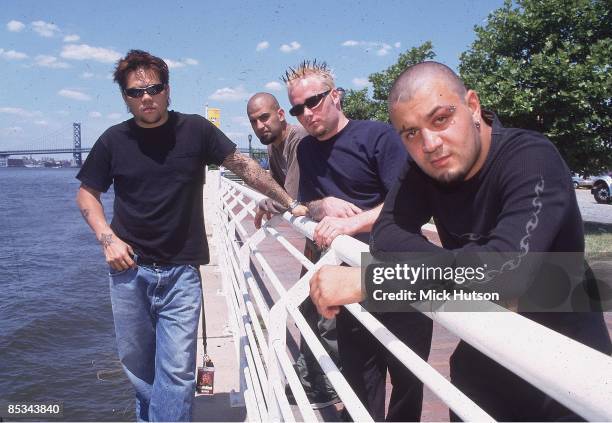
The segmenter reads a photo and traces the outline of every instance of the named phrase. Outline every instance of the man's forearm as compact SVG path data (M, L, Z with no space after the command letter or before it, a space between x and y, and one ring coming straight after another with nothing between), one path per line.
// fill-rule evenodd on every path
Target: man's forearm
M228 156L222 164L245 181L249 185L263 194L278 202L284 207L288 207L293 200L276 181L272 178L270 174L263 169L252 159L236 151Z
M108 224L105 217L103 207L97 195L93 192L85 188L81 187L77 195L77 204L84 219L93 231L97 239L104 245L106 245L113 242L114 233Z
M352 217L351 219L354 219L356 229L355 233L359 233L370 232L379 215L383 206L383 202L380 205L370 210L361 213Z

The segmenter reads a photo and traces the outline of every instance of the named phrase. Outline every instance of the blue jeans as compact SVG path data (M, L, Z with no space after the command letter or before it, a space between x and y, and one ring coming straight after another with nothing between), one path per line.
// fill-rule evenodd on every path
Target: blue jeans
M199 272L195 267L187 265L149 266L140 265L137 269L109 273L111 299L119 357L124 369L136 391L136 416L139 421L190 421L195 390L196 345L201 299L201 281Z

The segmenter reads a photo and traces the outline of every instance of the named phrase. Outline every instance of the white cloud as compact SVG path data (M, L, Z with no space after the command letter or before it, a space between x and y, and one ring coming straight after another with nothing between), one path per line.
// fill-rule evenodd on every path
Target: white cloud
M269 48L270 45L268 41L263 41L259 43L258 43L256 47L256 51L262 51L268 48Z
M80 40L80 36L76 34L69 34L71 35L66 35L63 40L65 42L75 42Z
M0 113L3 113L15 115L24 118L28 118L38 116L42 115L40 114L42 113L38 111L34 112L26 110L21 108L11 107L0 107Z
M0 57L1 57L7 60L22 60L28 57L28 55L24 53L15 51L16 50L11 50L5 51L4 49L0 48Z
M58 91L58 95L67 98L80 101L88 101L92 98L88 95L79 91L70 89L60 89L62 90Z
M13 32L18 32L22 31L25 27L25 24L19 21L15 20L12 20L8 22L6 26L8 31Z
M93 60L104 63L112 63L117 61L121 56L121 54L111 49L90 46L86 44L69 44L64 46L60 56L66 59L79 60Z
M280 51L284 53L289 53L297 50L301 48L301 45L296 41L292 41L292 42L288 44L284 44L280 47Z
M369 41L363 41L347 40L340 45L347 47L358 47L362 48L367 52L374 50L378 56L383 56L388 54L392 48L392 46L386 43ZM399 48L400 44L399 43L395 43L396 48Z
M171 60L172 59L163 58L164 61L167 65L169 69L178 68L184 67L185 65L183 62Z
M38 55L35 59L35 64L38 66L58 69L63 68L67 68L71 66L68 63L60 61L54 56L44 55Z
M217 90L212 94L208 98L212 100L223 101L238 101L247 99L249 97L249 93L246 91L242 85L240 85L234 88L226 87Z
M387 44L383 43L381 47L377 50L376 54L380 56L384 56L388 54L391 49L391 46Z
M394 42L394 46L395 48L399 48L401 47L401 43L400 42L396 42L395 44Z
M41 126L47 126L48 124L49 123L45 120L36 120L38 121L34 121L34 124Z
M186 66L189 65L193 66L198 65L199 62L197 60L190 58L186 58L179 61L172 60L170 59L165 58L162 60L164 60L170 69L175 68L181 68Z
M276 81L272 81L265 84L265 88L274 91L280 91L283 89L283 85L280 83Z
M102 114L100 112L96 111L92 111L89 113L89 117L94 118L98 118L102 117Z
M41 36L46 37L53 37L60 30L58 26L52 23L48 23L44 21L38 20L40 21L35 21L31 23L32 29L36 32Z
M83 79L90 79L94 77L95 76L94 73L89 72L85 71L87 72L84 72L79 76Z
M121 119L122 115L119 113L110 113L105 117L110 120L116 120Z
M352 83L357 87L359 88L363 88L369 85L370 84L367 78L359 78L357 77L352 79Z

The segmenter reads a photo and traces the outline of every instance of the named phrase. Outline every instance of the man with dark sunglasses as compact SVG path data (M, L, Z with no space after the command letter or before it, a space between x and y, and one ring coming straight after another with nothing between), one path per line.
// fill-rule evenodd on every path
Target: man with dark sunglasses
M108 129L97 140L77 177L82 183L77 195L77 202L83 216L101 244L109 267L110 290L119 358L136 392L136 418L145 421L190 421L195 390L196 340L202 293L199 266L208 263L209 255L203 217L203 201L204 165L209 164L223 165L241 177L249 184L298 215L303 215L306 210L295 201L254 161L236 151L235 145L215 126L201 116L168 111L170 100L169 74L167 64L161 59L141 50L132 50L117 63L114 76L133 118ZM109 226L99 198L112 184L115 195L113 220Z
M247 114L253 130L261 143L267 146L270 163L270 172L274 179L293 197L297 197L299 185L299 165L297 159L297 149L302 139L308 135L301 125L292 125L287 122L284 111L280 106L276 98L271 94L262 92L252 96L247 103ZM296 361L298 374L313 409L320 409L339 402L337 394L302 339L300 339L300 353ZM310 303L308 318L313 329L330 355L337 359L337 345L335 319L324 319L320 321L314 307ZM272 213L279 213L285 210L276 203L269 199L264 199L258 205L254 223L256 228L260 227L264 214L269 220ZM304 254L310 261L317 261L320 255L319 251L312 241L306 239ZM302 275L306 273L306 269L302 267Z
M309 207L309 213L318 223L313 238L320 247L328 247L339 234L353 235L367 244L372 226L379 214L386 194L395 182L408 157L399 137L390 125L373 121L349 120L342 111L340 94L336 88L332 75L325 63L303 61L297 68L288 69L283 79L287 84L289 100L292 105L289 113L297 117L310 136L304 138L298 148L298 160L300 168L299 200ZM337 316L338 347L342 372L376 422L385 420L385 385L387 368L390 372L393 389L386 419L392 421L414 421L420 418L422 398L422 384L394 357L346 310L342 309ZM387 327L426 360L429 353L432 323L427 317L415 314L407 318L397 319L391 314L377 316ZM309 299L304 304L312 304Z

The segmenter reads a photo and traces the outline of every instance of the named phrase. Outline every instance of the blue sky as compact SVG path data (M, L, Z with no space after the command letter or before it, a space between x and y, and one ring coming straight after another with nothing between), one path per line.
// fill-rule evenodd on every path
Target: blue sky
M40 144L59 146L70 144L72 122L82 122L83 146L90 146L107 127L129 118L117 87L111 78L115 62L131 48L144 49L167 60L170 66L171 108L182 112L204 114L205 105L221 108L221 129L240 146L247 146L247 135L252 132L245 112L248 96L259 91L268 91L276 95L283 107L288 108L287 94L279 79L284 70L306 58L324 60L333 68L337 84L348 89L366 87L368 74L384 69L395 62L399 54L428 40L432 41L438 60L456 69L460 55L474 40L473 25L482 24L490 12L502 5L503 0L409 1L394 0L380 1L186 1L174 2L150 0L146 2L120 1L40 1L3 1L0 13L0 150Z

